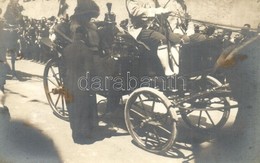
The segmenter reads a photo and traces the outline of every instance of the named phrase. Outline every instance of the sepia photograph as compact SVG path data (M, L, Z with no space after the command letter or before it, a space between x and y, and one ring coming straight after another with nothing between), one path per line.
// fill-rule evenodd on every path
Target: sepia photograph
M260 157L260 0L59 0L0 0L0 163L147 163L260 163Z

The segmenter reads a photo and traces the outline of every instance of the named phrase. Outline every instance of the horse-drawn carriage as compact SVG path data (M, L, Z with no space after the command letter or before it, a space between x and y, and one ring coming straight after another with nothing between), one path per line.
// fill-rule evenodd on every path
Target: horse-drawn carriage
M109 76L110 78L109 88L100 90L96 93L105 96L108 100L108 109L119 103L120 98L125 95L129 95L125 104L124 116L126 125L129 132L137 144L144 149L155 153L164 152L171 148L175 140L177 133L178 114L189 127L204 132L216 131L225 125L227 121L232 107L229 101L231 94L227 83L222 83L215 77L209 74L213 74L213 68L218 54L222 52L221 43L213 39L204 41L197 44L186 44L179 48L180 52L179 59L169 53L169 56L172 68L178 68L179 73L172 77L165 77L158 61L150 53L148 48L143 43L136 40L126 31L122 31L116 30L114 15L109 10L104 21L96 23L100 30L108 30L107 33L112 34L112 40L109 44L109 53L104 49L99 50L102 55L95 55L95 63L97 71L97 75L103 79ZM44 88L49 103L55 115L67 121L69 117L66 105L66 92L64 86L64 67L62 50L71 40L62 29L56 29L56 39L52 41L43 38L43 43L52 49L53 58L47 62L44 72ZM120 78L123 84L120 90L115 90L115 78ZM163 28L170 30L169 25L165 18L163 23L157 19Z

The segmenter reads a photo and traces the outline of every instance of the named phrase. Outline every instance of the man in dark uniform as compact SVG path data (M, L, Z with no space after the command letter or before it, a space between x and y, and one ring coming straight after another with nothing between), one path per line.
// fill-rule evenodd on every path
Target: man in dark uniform
M79 1L74 14L71 18L72 19L71 28L74 29L73 34L73 42L64 49L64 57L66 70L65 73L65 78L64 82L67 94L66 99L67 104L69 113L70 121L70 126L72 130L72 136L75 143L83 144L92 136L93 132L98 125L97 113L96 102L96 96L93 92L86 90L81 90L78 83L80 78L86 76L86 73L93 74L93 52L87 45L87 40L86 36L87 28L87 24L89 24L91 18L98 17L99 15L99 8L95 2L91 0L85 1ZM89 83L80 83L84 85Z
M22 16L21 11L22 13L23 8L18 2L20 1L18 0L10 0L10 1L4 14L5 24L6 24L5 27L6 29L4 33L6 42L5 49L6 50L10 53L11 56L12 72L13 77L16 77L15 70L16 51L18 44L17 45L18 37L18 33L19 21L22 20Z

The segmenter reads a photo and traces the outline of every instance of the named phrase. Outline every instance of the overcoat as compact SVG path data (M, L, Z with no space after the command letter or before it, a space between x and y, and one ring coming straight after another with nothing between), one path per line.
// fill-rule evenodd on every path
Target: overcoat
M93 52L90 48L86 46L85 42L79 38L75 38L72 44L68 45L64 50L65 75L64 82L66 91L68 95L69 99L67 99L67 103L69 114L70 120L70 124L73 134L89 135L94 127L98 124L97 116L96 103L96 97L89 86L91 79L91 75L93 72Z

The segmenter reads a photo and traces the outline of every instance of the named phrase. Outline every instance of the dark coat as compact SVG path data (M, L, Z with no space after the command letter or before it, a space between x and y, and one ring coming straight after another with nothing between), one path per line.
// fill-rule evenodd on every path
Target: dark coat
M83 90L79 85L79 80L82 86L89 83L86 82L86 73L93 73L93 52L87 47L83 41L76 39L73 43L67 46L64 50L64 57L66 70L65 77L65 87L68 93L71 98L71 101L67 101L68 111L69 111L70 123L73 134L77 134L86 135L90 134L93 128L93 127L97 126L97 120L96 99L96 95L89 90Z

